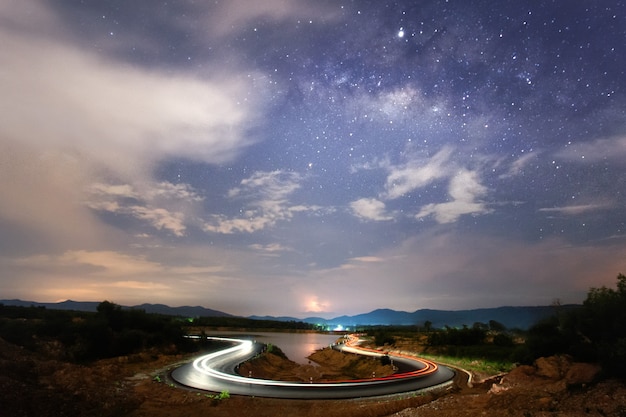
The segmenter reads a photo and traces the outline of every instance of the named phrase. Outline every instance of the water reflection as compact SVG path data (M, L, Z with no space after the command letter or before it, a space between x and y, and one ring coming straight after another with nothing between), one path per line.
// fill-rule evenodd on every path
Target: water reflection
M222 336L249 339L253 339L263 343L269 343L279 347L290 360L302 364L308 364L308 356L317 350L328 346L337 340L340 336L336 334L304 333L261 332L239 332L233 331L227 332L211 331L205 333L209 336Z

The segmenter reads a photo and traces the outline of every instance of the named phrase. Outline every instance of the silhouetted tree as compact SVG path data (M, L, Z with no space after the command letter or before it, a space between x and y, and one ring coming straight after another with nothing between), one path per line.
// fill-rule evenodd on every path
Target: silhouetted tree
M582 315L579 328L581 332L597 349L598 358L607 372L614 375L626 376L626 276L620 273L617 278L617 289L604 287L591 289L583 305Z
M489 320L489 329L492 331L498 332L502 332L506 331L506 326L503 324L497 321L493 320Z
M426 332L430 332L432 329L432 322L428 320L427 319L424 323L424 327Z

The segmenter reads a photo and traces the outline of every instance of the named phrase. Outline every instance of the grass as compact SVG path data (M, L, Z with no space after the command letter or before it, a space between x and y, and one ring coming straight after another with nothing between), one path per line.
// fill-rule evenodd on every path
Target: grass
M450 365L454 367L458 367L474 373L480 374L495 375L509 371L515 367L514 362L485 359L480 358L460 357L444 355L421 354L418 356L440 363Z

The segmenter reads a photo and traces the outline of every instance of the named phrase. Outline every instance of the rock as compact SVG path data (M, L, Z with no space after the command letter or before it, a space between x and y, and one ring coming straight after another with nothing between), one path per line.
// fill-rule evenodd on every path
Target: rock
M535 366L537 370L536 375L553 380L557 380L563 377L566 371L569 367L571 363L569 359L563 356L553 356L549 357L545 357L539 358L535 361Z
M518 385L526 382L532 379L536 372L536 370L533 366L527 365L520 365L512 370L501 379L501 384L507 386Z
M509 388L504 386L504 385L494 383L488 392L491 394L499 394L509 389Z
M594 381L600 372L601 368L598 364L584 363L573 363L569 368L565 376L565 380L568 385L577 385L588 384Z

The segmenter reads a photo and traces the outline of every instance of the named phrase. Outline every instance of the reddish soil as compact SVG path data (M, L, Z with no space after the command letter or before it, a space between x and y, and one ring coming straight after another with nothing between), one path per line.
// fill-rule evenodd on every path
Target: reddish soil
M592 365L572 363L568 358L542 358L533 366L521 366L506 375L476 383L470 389L461 377L454 388L442 393L409 394L370 399L315 401L270 399L236 396L221 400L214 399L212 393L204 393L173 386L167 381L168 370L191 358L177 355L164 355L154 352L100 361L87 365L77 365L37 356L25 350L0 340L0 416L130 416L134 417L189 416L283 416L287 415L383 417L395 415L404 417L511 416L515 417L566 416L626 416L626 383L612 379L595 383L599 368ZM292 369L291 377L306 379L314 369L318 378L342 378L353 374L346 372L359 367L350 364L350 355L323 357L328 353L321 353L320 365L296 367L287 359L267 360L288 377L287 369ZM381 365L370 359L360 372L371 373L371 367ZM263 365L252 369L255 376L270 370Z
M278 355L269 353L242 365L239 371L241 375L267 379L272 379L288 381L312 382L322 382L369 378L373 376L383 377L393 374L393 369L391 365L382 365L379 358L361 356L353 354L339 352L329 348L317 351L308 357L310 364L304 365L296 363Z

